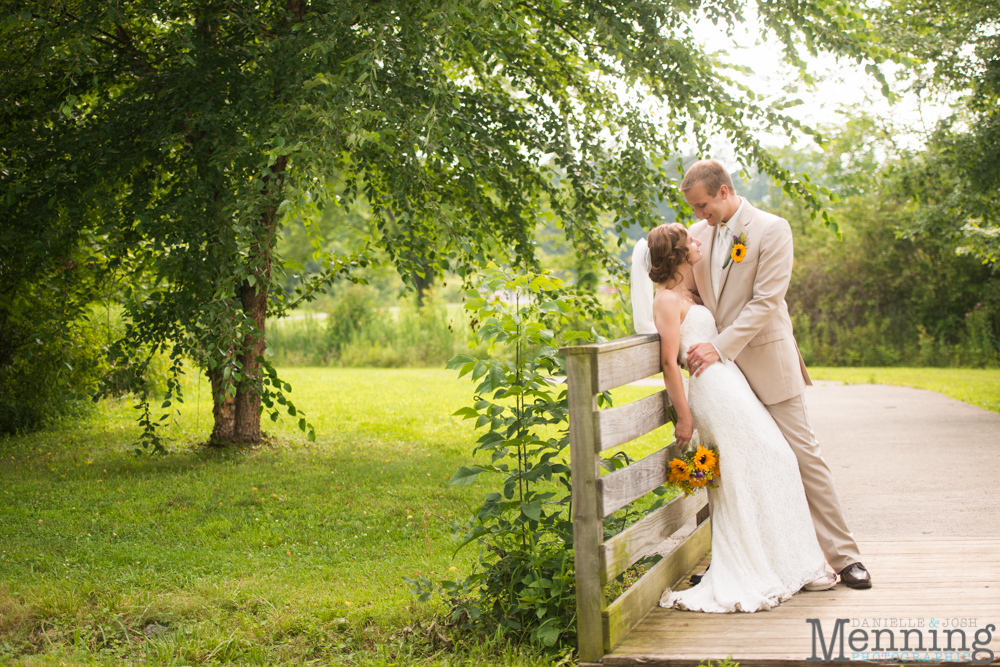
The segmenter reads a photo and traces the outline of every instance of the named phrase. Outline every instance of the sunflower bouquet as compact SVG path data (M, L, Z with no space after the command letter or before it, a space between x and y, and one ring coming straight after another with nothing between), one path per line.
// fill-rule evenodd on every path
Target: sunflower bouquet
M711 447L699 445L696 450L690 450L669 462L669 473L668 482L679 487L686 495L690 495L698 488L706 487L715 488L718 484L720 478L719 459L718 451Z

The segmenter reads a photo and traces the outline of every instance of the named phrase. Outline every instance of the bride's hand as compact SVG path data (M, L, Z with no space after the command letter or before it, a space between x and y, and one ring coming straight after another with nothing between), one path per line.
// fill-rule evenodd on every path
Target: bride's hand
M686 446L690 441L693 435L693 423L689 414L685 416L679 416L678 420L674 428L674 433L675 441L682 447Z

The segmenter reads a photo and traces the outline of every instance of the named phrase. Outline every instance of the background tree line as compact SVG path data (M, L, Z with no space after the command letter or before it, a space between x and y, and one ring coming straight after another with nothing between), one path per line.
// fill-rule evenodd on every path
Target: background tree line
M826 366L937 366L996 367L1000 362L1000 282L991 263L968 251L957 230L952 235L914 231L916 216L922 206L909 189L915 171L923 168L926 153L891 154L891 145L878 123L861 114L831 132L828 152L788 152L786 160L800 164L840 197L831 207L843 238L813 224L800 206L769 187L761 204L789 219L796 239L796 261L787 298L802 353L808 364ZM948 227L943 219L937 227Z

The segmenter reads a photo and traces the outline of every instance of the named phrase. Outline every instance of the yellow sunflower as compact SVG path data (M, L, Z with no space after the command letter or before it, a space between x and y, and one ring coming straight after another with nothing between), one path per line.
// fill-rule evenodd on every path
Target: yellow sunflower
M705 486L710 480L708 476L706 475L699 477L692 475L689 480L692 488L696 488Z
M732 249L731 256L732 260L738 263L742 261L746 254L746 246L741 243L735 243Z
M687 463L680 459L676 458L669 462L670 471L669 480L671 483L687 481L689 478L689 473Z
M708 449L703 446L699 446L695 454L694 459L695 469L704 472L710 472L717 462L717 458L715 454L712 450Z

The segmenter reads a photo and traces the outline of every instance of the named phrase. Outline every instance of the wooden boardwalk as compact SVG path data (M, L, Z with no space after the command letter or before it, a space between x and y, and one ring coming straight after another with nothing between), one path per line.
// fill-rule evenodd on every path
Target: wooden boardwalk
M873 575L874 587L868 590L851 590L841 584L829 592L800 593L770 612L717 615L653 608L603 660L603 665L685 666L730 657L744 667L788 666L815 662L813 645L815 625L806 619L818 619L820 632L833 660L893 664L973 664L973 659L1000 664L1000 539L894 539L890 541L858 541L866 563ZM839 658L840 640L830 642L838 619L844 619L844 658ZM952 650L948 651L948 632L956 623L966 636L965 650L961 650L961 633L952 632ZM824 648L817 638L815 658L824 659ZM877 651L873 629L881 629ZM858 649L853 651L848 639L853 636ZM922 652L918 649L917 637L923 638ZM895 650L888 649L891 636ZM972 649L981 649L973 658ZM991 659L984 649L994 652ZM867 644L861 632L867 633Z
M873 577L874 589L856 592L841 585L825 593L801 593L769 613L714 615L662 609L655 605L664 587L710 560L710 518L702 497L677 498L609 540L603 540L602 519L667 481L667 462L678 453L676 442L604 477L597 472L600 452L650 432L671 420L671 408L665 391L601 411L596 397L601 392L644 379L660 370L658 337L639 335L562 350L567 355L580 665L691 665L730 658L745 667L794 665L827 661L879 664L1000 664L1000 455L1000 416L924 391L895 387L839 387L831 392L813 388L809 408L818 407L814 427L835 477L845 515ZM615 600L605 599L605 584L640 559L657 552L665 557ZM959 486L954 475L941 475L941 455L958 450L966 460ZM694 515L700 527L690 532Z

